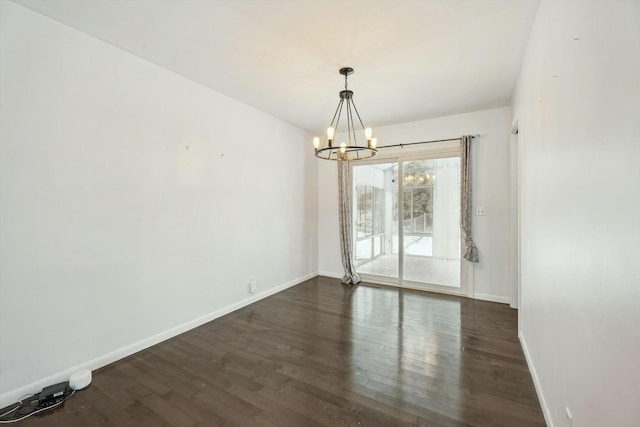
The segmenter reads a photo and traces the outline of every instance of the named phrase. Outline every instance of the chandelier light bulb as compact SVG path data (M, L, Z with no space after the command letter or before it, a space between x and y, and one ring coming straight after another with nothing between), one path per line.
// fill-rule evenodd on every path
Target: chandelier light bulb
M332 127L328 127L327 130L327 137L329 140L333 140L335 133L335 129Z
M346 152L346 143L344 142L343 141L340 145L340 152L343 154L347 153Z
M314 137L313 140L313 144L316 150L319 149L320 143L320 138L318 137Z
M372 138L371 141L371 148L376 149L377 147L377 138Z
M366 128L365 129L365 135L367 140L370 140L372 136L372 128L368 127Z

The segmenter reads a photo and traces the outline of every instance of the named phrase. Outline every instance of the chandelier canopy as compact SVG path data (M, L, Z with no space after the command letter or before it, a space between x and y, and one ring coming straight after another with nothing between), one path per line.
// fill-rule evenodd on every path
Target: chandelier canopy
M364 125L353 100L353 91L348 90L348 76L354 73L354 69L350 67L340 68L339 73L345 77L345 89L339 92L340 100L329 127L327 128L326 137L322 146L319 137L314 137L313 141L315 149L315 155L319 158L329 160L343 161L360 160L370 158L374 156L378 153L377 146L377 138L372 138L372 129ZM346 135L342 137L345 140L336 145L334 138L338 132L338 128L343 110L345 110L347 124ZM354 111L364 134L364 140L366 140L366 145L358 145L356 133L356 124L353 117Z

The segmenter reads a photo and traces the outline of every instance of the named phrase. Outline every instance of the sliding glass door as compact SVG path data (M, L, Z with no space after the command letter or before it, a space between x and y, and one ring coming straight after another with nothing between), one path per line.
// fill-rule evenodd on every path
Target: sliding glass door
M415 288L456 293L461 293L460 254L460 164L458 156L435 158L401 158L363 164L352 164L353 188L354 235L357 271L366 279Z
M459 157L402 161L402 215L403 281L454 287L460 287L460 211Z

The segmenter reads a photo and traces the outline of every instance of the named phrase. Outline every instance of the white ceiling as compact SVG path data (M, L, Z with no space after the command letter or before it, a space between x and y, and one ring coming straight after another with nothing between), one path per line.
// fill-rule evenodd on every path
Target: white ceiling
M316 134L326 127L334 112L344 81L337 72L340 67L353 66L356 72L348 81L365 124L375 127L507 105L514 88L538 2L526 0L323 1L287 0L119 0L14 0L22 5L91 35Z

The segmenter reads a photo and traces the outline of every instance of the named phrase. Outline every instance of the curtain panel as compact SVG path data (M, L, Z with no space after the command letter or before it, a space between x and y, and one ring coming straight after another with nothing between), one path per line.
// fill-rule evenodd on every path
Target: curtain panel
M461 209L460 213L461 223L461 229L464 247L464 251L463 258L471 262L479 262L479 258L477 248L472 239L472 197L471 150L472 136L464 136L461 139Z
M353 253L353 242L352 225L353 221L352 214L351 173L348 161L338 161L339 201L339 218L340 240L341 254L344 271L344 275L342 279L342 283L355 285L361 281L360 277L356 271Z

